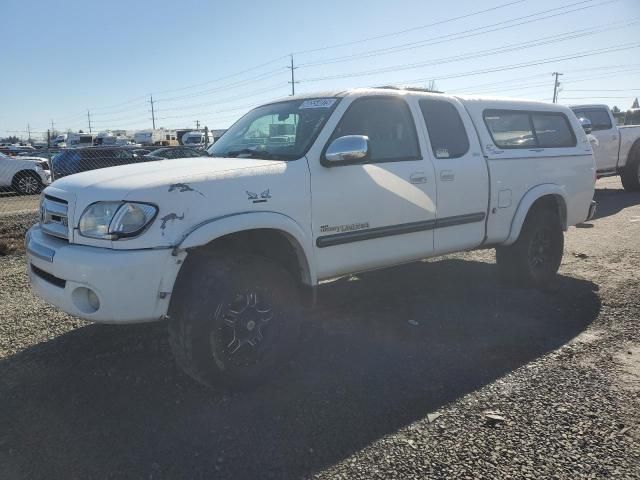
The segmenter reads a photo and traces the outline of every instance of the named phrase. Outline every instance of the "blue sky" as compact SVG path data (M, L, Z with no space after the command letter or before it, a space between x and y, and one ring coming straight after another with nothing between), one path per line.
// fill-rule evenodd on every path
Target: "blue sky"
M150 129L149 93L156 99L156 126L194 128L196 119L210 128L225 128L253 105L290 94L288 55L294 51L298 92L387 84L426 85L431 78L445 92L502 95L551 101L553 87L552 71L564 72L560 103L604 103L626 109L640 92L640 0L457 0L453 2L409 0L389 0L301 2L272 0L268 2L134 1L91 2L85 1L3 0L0 42L3 47L3 74L0 78L0 136L29 127L35 132L45 131L54 120L56 129L87 129L87 110L91 111L94 132L109 128Z

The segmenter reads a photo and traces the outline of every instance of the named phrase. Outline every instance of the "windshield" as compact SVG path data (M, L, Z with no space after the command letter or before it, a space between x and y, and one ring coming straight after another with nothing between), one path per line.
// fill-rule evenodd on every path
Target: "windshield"
M198 144L202 143L203 140L202 137L198 137L192 136L193 137L188 137L184 143L187 144Z
M292 160L304 156L338 103L338 98L320 98L318 99L292 100L261 106L248 113L237 122L216 142L207 149L208 153L215 157L246 157L282 160Z

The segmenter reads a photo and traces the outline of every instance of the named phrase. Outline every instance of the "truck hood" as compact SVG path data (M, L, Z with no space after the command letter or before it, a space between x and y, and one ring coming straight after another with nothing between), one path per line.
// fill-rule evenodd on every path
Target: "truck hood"
M138 189L195 181L200 182L227 176L242 176L249 169L270 167L281 168L284 162L278 161L243 158L224 158L198 157L196 158L170 159L125 165L94 170L64 177L54 182L51 186L70 192L76 192L83 189L89 189L102 190L104 194L108 191L118 195Z

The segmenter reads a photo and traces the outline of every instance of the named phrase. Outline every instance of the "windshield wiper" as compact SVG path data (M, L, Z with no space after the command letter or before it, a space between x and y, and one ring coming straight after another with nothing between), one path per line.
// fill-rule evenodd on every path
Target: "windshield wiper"
M268 151L264 150L258 150L250 148L244 148L239 150L232 150L227 152L226 156L231 157L237 157L240 155L248 155L248 157L269 159L272 155Z

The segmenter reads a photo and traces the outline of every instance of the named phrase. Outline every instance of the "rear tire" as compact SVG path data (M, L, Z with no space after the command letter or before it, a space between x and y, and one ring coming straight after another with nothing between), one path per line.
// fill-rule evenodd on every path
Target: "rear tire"
M27 170L19 172L14 176L12 183L12 188L21 195L34 195L40 193L43 187L42 181L36 173Z
M630 156L627 163L622 172L621 177L622 183L625 191L632 192L640 191L640 147L636 147Z
M564 245L564 239L562 227L558 214L549 208L534 208L528 214L519 237L513 245L496 248L496 261L502 278L507 281L529 286L544 287L555 277L562 260Z
M230 252L201 253L189 257L179 277L170 308L169 333L171 347L178 363L188 375L206 386L239 389L251 388L270 379L278 371L278 367L290 354L299 337L301 311L298 285L282 266L267 258Z

